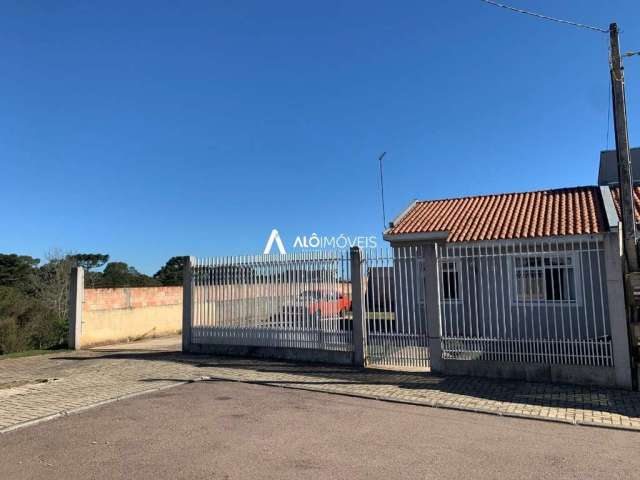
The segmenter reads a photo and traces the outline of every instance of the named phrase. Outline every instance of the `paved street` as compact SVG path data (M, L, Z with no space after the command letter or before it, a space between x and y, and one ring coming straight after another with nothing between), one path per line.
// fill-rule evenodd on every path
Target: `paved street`
M132 398L0 436L1 477L14 480L31 479L217 479L438 478L602 479L607 478L632 479L638 477L640 436L633 432L590 428L461 412L235 382L204 381Z
M640 393L587 387L492 380L468 377L442 377L420 373L406 373L372 370L361 371L350 368L232 358L183 355L179 351L179 337L167 339L158 339L90 351L0 360L0 432L14 429L134 395L163 389L195 380L217 379L322 392L471 411L549 420L560 422L634 429L640 429Z

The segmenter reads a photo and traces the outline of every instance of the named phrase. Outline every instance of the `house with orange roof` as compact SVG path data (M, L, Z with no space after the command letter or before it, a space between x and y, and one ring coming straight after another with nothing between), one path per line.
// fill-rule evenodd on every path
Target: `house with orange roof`
M432 369L442 372L609 385L631 388L632 374L625 306L620 241L619 195L616 184L615 155L602 151L598 185L431 200L413 201L389 226L383 236L396 250L408 246L421 246L426 254L421 268L416 270L417 281L427 283L427 324L429 331ZM636 219L640 222L640 189L636 189ZM632 155L640 173L640 149L632 149Z

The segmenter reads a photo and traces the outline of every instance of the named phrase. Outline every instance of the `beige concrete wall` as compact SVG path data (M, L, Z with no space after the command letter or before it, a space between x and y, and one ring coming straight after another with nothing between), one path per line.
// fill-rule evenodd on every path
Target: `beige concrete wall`
M349 298L351 297L351 282L319 282L315 283L311 282L297 283L276 282L268 283L266 282L262 284L249 283L200 286L196 284L194 287L194 301L227 301L251 298L292 297L296 297L305 291L339 292ZM367 283L365 276L364 281L365 288Z
M80 337L82 348L98 345L122 342L142 338L174 334L181 332L182 322L182 287L141 287L137 288L85 289L82 305L82 323Z

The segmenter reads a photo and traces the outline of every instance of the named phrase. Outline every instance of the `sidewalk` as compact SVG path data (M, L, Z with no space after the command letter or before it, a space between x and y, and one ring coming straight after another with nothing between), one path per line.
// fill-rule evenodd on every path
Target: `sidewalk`
M180 347L177 339L155 339L143 342L89 351L0 360L0 432L9 430L134 395L200 380L223 380L316 391L437 407L576 424L640 430L640 393L601 388L485 379L470 377L444 377L428 374L356 369L344 367L288 363L250 359L185 355L173 350Z

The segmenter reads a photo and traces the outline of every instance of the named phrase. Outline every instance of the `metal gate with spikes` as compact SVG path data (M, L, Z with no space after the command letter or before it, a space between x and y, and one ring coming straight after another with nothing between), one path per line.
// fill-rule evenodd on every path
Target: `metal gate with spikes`
M367 250L362 252L363 318L365 333L365 360L367 366L416 370L429 368L429 349L426 312L423 246L404 246L389 249Z

